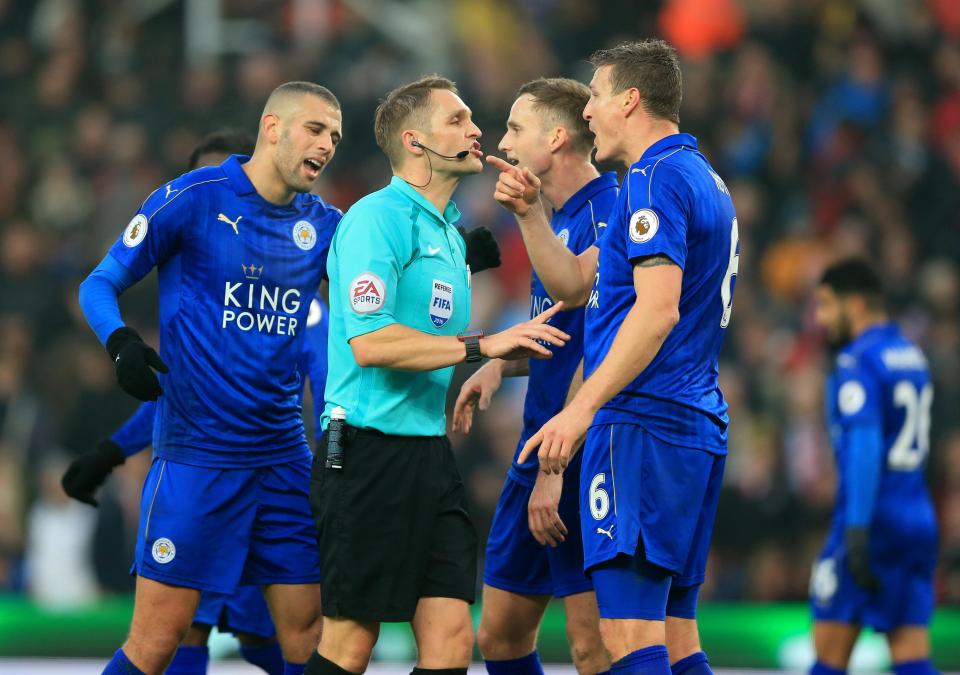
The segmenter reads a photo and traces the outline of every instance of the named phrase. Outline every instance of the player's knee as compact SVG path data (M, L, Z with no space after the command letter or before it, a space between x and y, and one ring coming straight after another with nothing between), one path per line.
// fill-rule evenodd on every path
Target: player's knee
M535 647L536 637L536 627L531 631L525 630L509 621L484 616L477 633L477 643L481 653L487 660L503 660L523 657L532 652Z
M281 629L279 625L277 638L279 642L285 659L290 662L297 663L304 663L316 648L320 641L322 626L322 617L317 617L309 621L295 626L287 625Z
M605 658L605 651L597 625L594 621L584 620L571 620L568 616L567 630L566 630L572 661L577 668L578 672L586 672L588 665L596 662L598 658Z

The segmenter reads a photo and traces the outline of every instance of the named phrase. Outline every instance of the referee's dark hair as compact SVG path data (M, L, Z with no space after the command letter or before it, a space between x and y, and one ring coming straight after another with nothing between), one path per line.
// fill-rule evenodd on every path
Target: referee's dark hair
M197 168L199 160L204 154L217 154L230 155L235 154L252 155L255 145L255 138L249 133L238 129L224 128L210 133L204 136L189 157L188 170Z
M884 305L883 286L879 276L871 265L861 258L847 258L833 264L826 269L821 277L820 284L830 289L838 296L862 295L870 309L877 310L882 309Z
M613 94L634 88L638 90L645 110L652 116L679 123L679 111L682 98L682 75L676 50L668 43L659 39L649 39L640 41L627 42L611 48L597 51L589 58L595 69L605 66L612 66L609 76Z
M455 94L459 94L456 84L448 78L435 74L431 74L392 90L378 106L375 112L375 121L374 128L377 145L382 149L393 167L399 166L403 155L403 146L400 134L403 130L412 126L427 131L430 117L426 114L431 91L436 89L449 90Z
M534 110L547 115L565 128L570 136L574 151L586 153L592 152L594 143L594 135L589 128L589 124L583 117L582 113L590 98L590 89L584 83L568 78L546 78L542 77L521 86L517 93L516 98L526 95L532 96Z

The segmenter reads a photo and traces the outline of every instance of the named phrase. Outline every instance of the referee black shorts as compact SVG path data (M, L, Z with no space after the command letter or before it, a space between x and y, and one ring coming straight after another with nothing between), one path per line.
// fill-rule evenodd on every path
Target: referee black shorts
M367 621L388 622L411 621L420 597L441 597L461 599L473 604L476 590L477 536L466 506L465 490L447 438L398 436L346 427L343 444L343 469L326 469L327 435L322 436L312 468L310 499L318 529L318 539L321 552L322 603L324 615Z

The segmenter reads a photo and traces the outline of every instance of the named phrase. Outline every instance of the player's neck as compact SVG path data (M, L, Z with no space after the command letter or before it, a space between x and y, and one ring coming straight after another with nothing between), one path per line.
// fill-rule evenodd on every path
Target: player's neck
M859 337L869 330L888 322L889 318L885 312L879 312L866 314L860 317L851 317L851 331L855 339Z
M439 213L443 214L460 180L460 176L447 175L433 171L432 176L416 170L412 171L405 167L394 174L405 181L435 207Z
M627 140L625 150L621 160L627 168L639 160L647 150L659 141L668 136L679 133L678 124L668 120L646 117L638 118L632 129L624 136Z
M555 210L559 210L566 202L571 197L588 183L600 175L595 166L587 159L580 157L565 157L555 158L553 166L541 178L541 192Z
M294 198L296 193L290 189L281 178L272 162L263 155L257 156L256 151L249 161L241 165L244 171L259 195L268 202L279 205L289 204Z

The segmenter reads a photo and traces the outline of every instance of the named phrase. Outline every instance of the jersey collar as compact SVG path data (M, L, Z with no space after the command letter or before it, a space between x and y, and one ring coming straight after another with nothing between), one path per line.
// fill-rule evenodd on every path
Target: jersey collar
M617 175L616 172L606 172L593 179L582 187L569 198L557 212L567 215L571 215L575 213L586 204L589 199L599 192L605 189L618 187Z
M696 138L690 134L684 133L678 133L664 137L649 147L640 158L641 160L661 154L674 147L688 147L694 150L698 150L698 143Z
M430 202L421 194L404 180L397 176L392 176L390 183L390 187L403 195L415 203L429 213L436 219L444 224L453 225L460 220L461 215L455 203L451 199L447 204L442 215L431 202Z
M238 196L242 196L257 192L249 178L243 170L241 165L250 160L250 157L246 155L230 155L221 165L230 182L230 185Z

